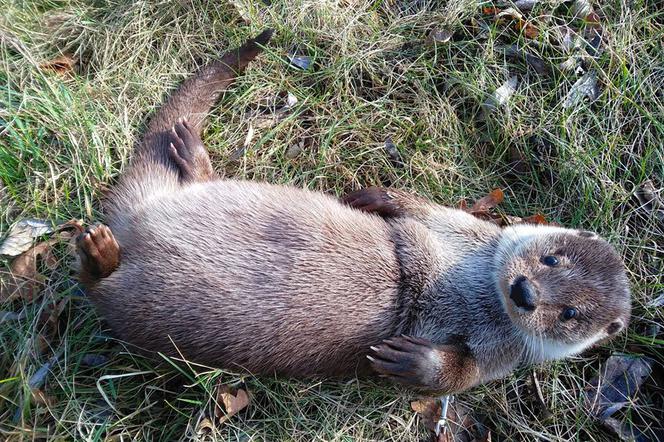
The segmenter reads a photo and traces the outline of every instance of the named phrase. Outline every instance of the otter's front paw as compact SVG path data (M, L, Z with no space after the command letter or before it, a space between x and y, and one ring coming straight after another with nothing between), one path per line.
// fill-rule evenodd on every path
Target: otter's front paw
M351 193L343 198L343 202L352 207L368 213L375 213L384 217L396 217L401 215L402 209L388 192L386 188L372 187L368 187Z
M406 336L402 336L386 339L378 347L370 347L375 354L368 356L374 370L383 376L402 384L431 393L444 394L450 394L460 392L477 384L480 379L479 369L474 358L468 349L452 345L436 345L425 339Z
M368 356L375 371L390 379L403 384L423 390L437 390L437 375L442 367L442 362L434 345L426 339L406 336L400 336L384 340L382 344L371 348L375 354Z

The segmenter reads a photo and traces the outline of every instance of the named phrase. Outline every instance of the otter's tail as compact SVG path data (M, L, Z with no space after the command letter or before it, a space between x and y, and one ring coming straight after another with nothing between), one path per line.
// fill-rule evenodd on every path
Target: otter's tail
M176 165L169 156L169 147L171 140L168 134L178 119L186 118L199 136L208 113L221 94L262 50L260 46L266 44L272 36L273 31L268 29L238 48L228 51L220 60L207 65L190 78L186 80L151 119L143 139L136 147L129 166L118 183L107 196L104 206L110 221L119 216L123 212L150 198L154 194L173 191L178 184Z
M142 143L138 146L133 161L145 161L161 163L172 167L168 154L168 147L171 139L166 135L179 118L186 118L199 136L208 113L221 94L258 54L262 52L260 45L266 44L272 36L273 31L268 29L238 48L227 52L221 59L206 66L199 71L192 77L186 80L153 117L148 126Z

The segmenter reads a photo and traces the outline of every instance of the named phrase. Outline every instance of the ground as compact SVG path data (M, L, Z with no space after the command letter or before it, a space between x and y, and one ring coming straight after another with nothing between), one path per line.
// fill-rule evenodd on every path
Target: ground
M41 218L57 224L76 218L90 224L102 219L99 198L121 173L148 117L170 91L196 67L268 26L277 30L269 49L219 102L203 135L216 169L226 176L289 184L339 195L369 184L409 189L443 204L457 205L461 199L473 200L496 188L504 188L506 199L500 210L519 217L541 212L549 221L596 231L608 238L625 258L634 292L634 316L628 332L613 342L568 361L521 369L508 379L476 388L456 400L481 414L494 440L612 440L616 437L591 420L584 408L583 390L611 352L642 354L664 364L663 309L651 302L663 293L664 229L660 210L664 173L664 74L662 45L664 13L661 3L641 0L596 4L597 18L577 19L571 2L541 1L526 17L527 27L509 16L497 21L491 4L469 1L276 1L168 1L0 0L0 239L19 218ZM72 261L64 244L57 246L57 264L45 269L35 298L3 301L0 310L21 316L0 326L0 436L9 440L173 440L197 438L224 440L376 440L415 441L428 435L410 406L413 394L373 382L302 382L159 364L130 352L113 340L73 279ZM656 436L652 424L662 421L662 380L653 375L619 419L634 423L652 441ZM560 32L565 24L590 40L599 26L603 39L576 52L590 52L579 71L556 68L547 73L537 58L506 57L504 45L515 45L553 67L571 58ZM228 421L206 430L200 421L214 418L215 386L244 380L253 404ZM598 89L569 106L563 105L571 88L586 71L596 75ZM493 93L513 76L516 90L500 104ZM49 360L51 371L35 393L30 381ZM650 182L660 200L648 203L641 190ZM539 384L544 405L533 399L533 375ZM385 147L389 138L399 153ZM289 63L289 53L303 58ZM7 270L11 258L0 263Z

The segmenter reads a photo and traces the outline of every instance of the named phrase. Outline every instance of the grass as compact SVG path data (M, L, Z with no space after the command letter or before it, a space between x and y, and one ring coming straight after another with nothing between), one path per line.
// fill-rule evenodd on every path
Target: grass
M543 1L531 15L541 34L535 40L487 18L487 32L480 29L481 5L471 1L273 1L269 7L260 2L86 0L0 1L0 238L18 218L37 217L58 223L71 219L98 220L98 198L122 171L147 118L173 88L199 65L268 26L277 30L271 47L228 92L212 115L204 137L216 168L226 176L290 184L337 194L371 184L411 189L447 205L478 198L497 186L506 190L505 212L523 217L541 211L553 222L598 231L616 245L628 266L634 293L634 317L628 333L608 345L571 360L534 367L549 414L534 404L529 369L459 396L457 401L481 413L495 440L615 440L584 412L582 391L612 350L647 355L656 361L656 371L664 363L663 310L648 303L664 292L664 225L633 196L648 178L660 191L664 185L664 72L662 48L664 9L652 1L608 2L599 7L605 39L602 53L588 63L599 79L600 99L566 109L560 104L578 76L566 71L543 77L520 62L506 59L499 45L516 43L554 65L568 58L550 38L556 25L586 28L561 1ZM367 381L313 382L251 377L194 367L177 368L136 356L111 338L72 278L71 261L63 245L58 269L45 271L45 286L35 301L4 302L0 310L22 312L23 319L0 324L0 437L10 440L320 440L421 440L428 435L409 407L412 394ZM219 380L228 383L243 381L253 396L252 406L208 434L197 434L201 418L214 415L214 387ZM654 374L636 400L620 415L655 441L664 416L662 377ZM520 85L508 103L481 121L481 105L510 75L517 75ZM295 108L275 124L264 124L257 112L285 91L299 99ZM43 388L47 401L32 396L28 381L54 354L59 356ZM39 67L61 54L73 54L79 60L73 73L58 74ZM453 28L454 39L431 47L424 41L431 28ZM288 64L286 55L293 48L314 61L306 72ZM405 167L394 167L382 146L390 136L400 151ZM89 353L107 356L109 363L97 367L84 364ZM58 302L63 311L50 324L44 321ZM255 134L243 150L251 126Z

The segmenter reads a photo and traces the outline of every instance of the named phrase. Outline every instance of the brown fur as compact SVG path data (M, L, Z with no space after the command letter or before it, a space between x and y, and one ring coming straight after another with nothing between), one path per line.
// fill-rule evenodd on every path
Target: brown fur
M605 241L565 229L526 228L505 230L460 211L446 208L403 192L373 188L349 196L345 205L330 196L286 186L217 179L199 136L203 119L216 97L260 50L252 40L186 81L153 119L127 170L107 201L107 227L79 240L83 280L96 306L118 336L141 347L217 367L242 368L251 372L297 376L348 376L369 371L369 360L374 371L417 389L452 393L508 374L517 364L567 356L626 326L629 313L629 290L620 259ZM537 288L536 307L530 313L512 307L508 292L516 275L528 277ZM578 322L561 324L558 310L572 303L583 313ZM541 267L540 254L557 253L569 262L555 270ZM263 33L257 41L266 42L270 33Z

